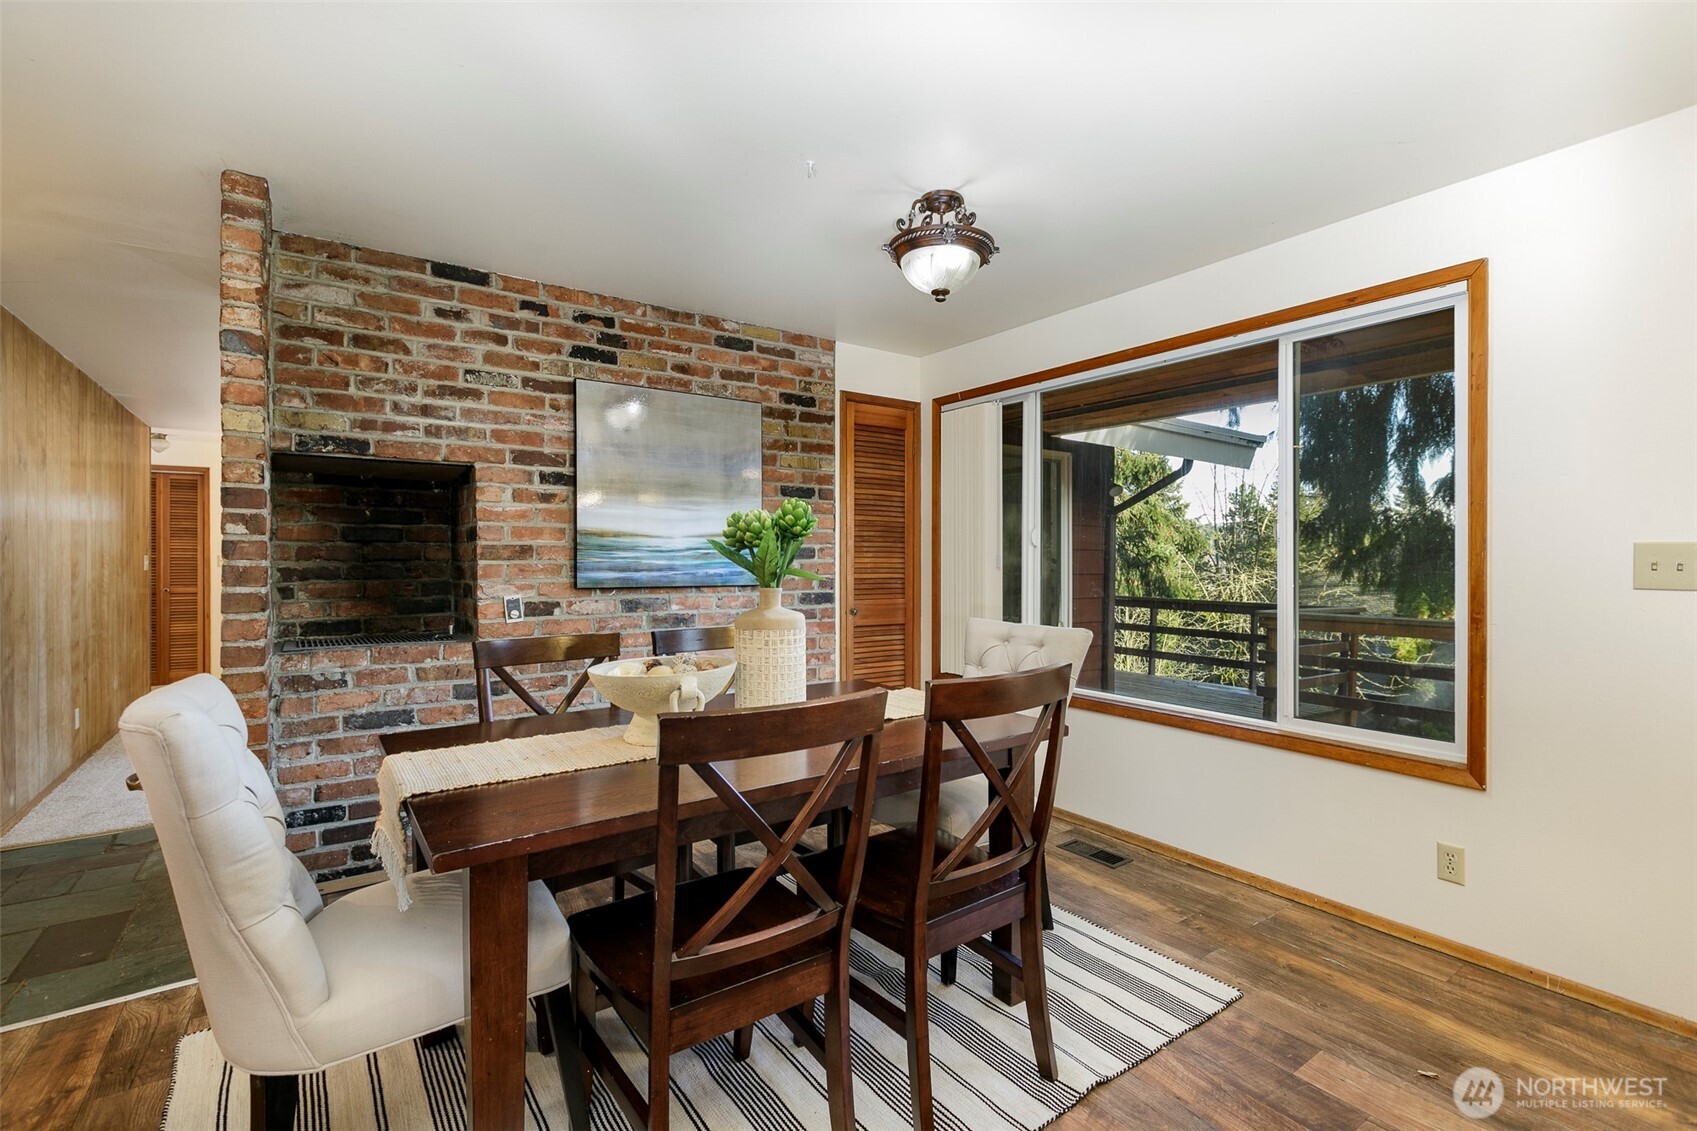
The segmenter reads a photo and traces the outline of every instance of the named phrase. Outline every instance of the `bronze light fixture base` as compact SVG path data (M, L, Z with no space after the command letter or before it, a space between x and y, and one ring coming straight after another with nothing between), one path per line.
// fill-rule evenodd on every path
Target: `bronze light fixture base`
M955 190L938 189L924 194L913 201L908 215L895 221L897 232L882 248L898 266L912 285L930 294L937 303L945 302L953 288L964 285L1000 250L989 233L975 226L977 214L966 211L963 196ZM904 264L911 254L938 247L959 247L976 257L976 264L960 256L942 257L923 254L913 262Z

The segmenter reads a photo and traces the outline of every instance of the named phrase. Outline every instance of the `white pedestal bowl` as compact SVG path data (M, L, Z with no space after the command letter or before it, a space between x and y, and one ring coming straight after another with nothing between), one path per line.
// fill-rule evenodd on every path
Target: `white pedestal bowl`
M606 701L634 715L623 736L625 742L640 746L658 746L657 713L699 710L728 687L736 671L736 662L728 657L700 654L686 657L696 667L693 672L653 674L619 674L636 666L653 665L653 658L612 660L588 668L590 682Z

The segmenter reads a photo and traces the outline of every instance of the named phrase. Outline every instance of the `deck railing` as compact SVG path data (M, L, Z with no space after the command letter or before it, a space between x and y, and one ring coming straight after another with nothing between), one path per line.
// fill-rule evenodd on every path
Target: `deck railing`
M1158 661L1192 665L1230 673L1243 673L1241 678L1201 680L1244 687L1255 687L1268 640L1264 629L1256 623L1258 614L1271 614L1275 609L1266 603L1121 596L1115 598L1114 656L1132 659L1134 667L1141 661L1143 674L1155 675ZM1142 637L1141 645L1124 646L1120 640L1126 637ZM1197 614L1208 614L1227 623L1210 624Z
M1360 607L1302 608L1299 623L1299 694L1302 704L1332 709L1347 725L1357 725L1364 714L1442 727L1454 724L1454 708L1448 704L1411 702L1407 691L1415 680L1454 684L1453 664L1396 658L1384 645L1390 641L1412 639L1454 646L1454 621L1372 615ZM1268 603L1117 596L1113 646L1116 669L1121 657L1130 661L1129 670L1155 676L1162 661L1203 671L1205 677L1194 682L1236 686L1261 696L1270 717L1277 683L1276 609Z

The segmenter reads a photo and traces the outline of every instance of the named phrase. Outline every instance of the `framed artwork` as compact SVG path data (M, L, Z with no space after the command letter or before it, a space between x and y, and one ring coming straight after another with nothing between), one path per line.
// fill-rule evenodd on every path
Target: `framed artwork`
M576 583L579 588L644 588L750 584L749 574L718 555L705 540L722 535L725 517L732 511L757 508L762 505L761 406L750 402L579 379L575 384L576 440Z

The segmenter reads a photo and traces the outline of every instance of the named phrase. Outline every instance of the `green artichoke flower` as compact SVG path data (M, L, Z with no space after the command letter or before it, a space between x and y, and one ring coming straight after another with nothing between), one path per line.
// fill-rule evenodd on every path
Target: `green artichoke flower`
M732 512L727 518L724 530L724 542L734 549L752 549L758 546L765 533L773 528L773 517L760 509Z
M780 537L798 540L804 538L814 530L817 525L817 520L809 503L802 499L790 498L784 501L772 520Z
M708 539L709 544L723 557L749 572L761 587L776 587L786 576L813 580L824 580L817 575L792 565L800 551L802 542L817 526L818 521L809 503L800 499L786 499L774 514L757 509L734 512L726 517L722 540Z

